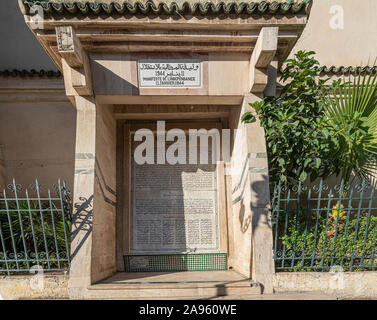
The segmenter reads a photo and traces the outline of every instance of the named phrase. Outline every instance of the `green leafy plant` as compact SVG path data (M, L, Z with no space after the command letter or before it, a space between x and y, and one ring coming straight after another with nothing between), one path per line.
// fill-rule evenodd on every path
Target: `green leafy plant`
M39 254L47 251L54 255L56 250L56 245L58 246L58 252L65 252L67 245L66 245L64 226L66 229L68 244L70 240L70 227L68 219L64 223L61 212L54 211L52 215L51 209L56 209L55 203L51 202L41 201L41 212L38 201L34 200L27 201L23 200L18 200L18 209L16 200L8 201L8 208L10 223L7 215L4 211L0 213L0 220L2 233L5 247L8 252L13 253L13 246L12 235L17 252L24 252L24 241L25 239L26 251L34 253L36 249ZM0 209L6 209L3 204ZM55 242L55 234L56 236L56 244ZM21 230L21 224L23 231Z
M316 225L316 216L315 212L308 214L304 212L287 212L288 217L287 230L286 234L279 238L280 243L280 247L285 246L285 252L294 252L295 259L293 269L291 267L291 262L290 257L286 257L289 264L288 269L295 271L302 270L305 266L306 271L316 270L315 267L337 265L342 265L345 270L349 270L351 265L356 266L353 270L372 270L364 266L373 266L377 269L377 256L371 261L372 252L376 249L377 241L377 235L375 231L377 226L377 216L370 216L368 221L368 212L361 212L358 220L355 213L347 221L346 212L347 210L342 207L338 210L338 206L334 206L327 219L323 215L318 221L318 225ZM360 263L363 256L362 266L357 267ZM311 269L311 262L312 258L314 263ZM302 263L302 255L305 258Z
M377 73L374 74L362 75L360 71L354 78L353 83L348 82L341 86L331 89L330 94L323 95L324 112L326 116L326 120L328 132L335 144L331 156L337 158L342 171L342 177L347 184L352 176L366 179L372 182L377 171Z
M274 183L280 181L286 184L292 184L298 181L305 181L309 175L312 181L319 177L326 177L333 173L339 174L340 168L340 163L337 159L330 156L337 144L331 137L326 124L326 119L323 109L323 96L340 86L340 81L327 85L328 79L317 79L321 71L318 61L313 58L314 52L299 51L294 58L286 61L281 76L281 81L285 84L280 95L276 97L270 97L250 105L254 108L265 131L269 162L270 180ZM255 118L252 112L246 112L242 117L242 121L247 123L254 122Z

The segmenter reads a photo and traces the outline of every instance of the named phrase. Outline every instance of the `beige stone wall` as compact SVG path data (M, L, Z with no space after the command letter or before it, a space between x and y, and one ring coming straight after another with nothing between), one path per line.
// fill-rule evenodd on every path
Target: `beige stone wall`
M44 275L43 280L43 288L38 288L38 283L36 279L36 275L22 275L4 276L0 276L0 295L4 300L27 299L69 299L68 286L68 274L61 274L59 275Z
M6 184L11 182L14 177L17 183L27 186L37 178L40 183L52 186L59 178L66 181L71 191L73 187L73 180L75 143L76 109L68 102L33 102L25 103L19 102L17 103L0 103L0 176L4 176L2 187Z
M274 266L272 254L272 229L269 205L270 200L267 155L264 135L264 131L258 119L253 123L247 124L241 123L240 116L251 108L248 104L260 100L258 96L250 94L245 96L238 117L235 113L230 122L232 128L237 128L238 130L234 138L234 143L232 153L232 172L233 234L233 238L229 241L234 241L234 252L231 256L231 260L236 270L248 276L260 283L266 293L272 293L272 276L274 272Z
M249 92L249 72L250 54L240 53L210 53L208 58L209 60L209 94L222 96L223 95L243 95Z
M276 273L273 278L275 293L288 292L321 292L326 294L335 295L342 298L370 298L377 299L377 272L367 272L347 272L341 273L319 272L286 272Z
M239 112L235 112L231 115L230 124L231 130L236 129L238 130L236 135L234 135L234 140L231 163L232 191L232 214L233 234L230 234L231 240L234 244L234 252L230 254L230 265L237 271L247 276L251 276L251 229L250 222L251 219L249 207L250 199L250 193L248 189L250 183L247 170L248 153L244 126L240 121L240 116L244 112L241 105Z
M115 272L115 253L116 249L115 240L116 198L115 192L116 188L116 122L113 116L113 106L107 105L96 105L96 153L95 176L94 210L93 219L93 236L92 245L95 250L92 250L92 282L105 278Z
M72 227L71 266L69 284L71 298L81 298L85 296L86 288L93 283L111 275L115 270L115 210L116 198L114 194L116 177L116 161L115 150L116 142L115 137L116 129L112 106L97 105L91 97L76 97L77 117L74 193L74 222Z
M299 50L312 50L317 53L316 57L319 61L321 65L348 66L372 65L377 57L377 21L376 17L377 11L377 1L373 0L363 0L359 1L351 0L313 0L313 4L308 23L301 37L298 41L293 50L291 55ZM343 9L344 17L344 29L333 29L330 25L339 8ZM329 13L333 7L333 13Z
M122 94L129 95L172 95L233 96L242 96L249 91L249 70L250 54L240 53L217 53L213 52L208 54L180 54L176 53L168 56L169 58L202 59L203 63L203 88L199 91L196 89L163 89L159 90L153 89L153 94L151 90L138 88L137 69L137 60L146 58L155 59L162 59L167 58L166 54L149 54L148 56L136 53L130 54L91 54L91 60L93 79L93 88L96 95L118 95Z
M276 294L292 292L299 293L320 292L324 294L332 295L341 298L366 298L377 299L377 272L346 272L340 275L326 272L301 272L283 273L276 273L273 277L274 290ZM46 275L44 278L44 286L43 290L33 289L31 285L32 275L27 275L17 276L4 276L0 277L0 294L3 300L20 299L69 299L68 288L68 275Z
M73 200L73 218L71 238L71 262L69 282L70 296L77 297L81 297L84 293L87 286L91 284L91 260L92 246L93 224L93 205L95 178L95 138L96 111L93 99L81 97L76 97L77 111L77 118L75 160L75 170Z

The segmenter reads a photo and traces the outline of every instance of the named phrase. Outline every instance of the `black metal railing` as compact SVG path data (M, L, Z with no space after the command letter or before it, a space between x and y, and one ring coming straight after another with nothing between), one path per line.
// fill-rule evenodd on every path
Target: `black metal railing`
M0 273L10 274L16 272L26 272L36 266L46 271L69 270L70 262L71 205L70 194L65 184L59 181L53 187L54 191L53 196L49 188L38 183L31 184L29 190L25 189L14 181L0 195Z
M342 182L334 187L330 187L321 181L319 185L308 187L301 184L288 188L279 184L274 187L272 206L272 217L273 225L275 270L280 271L328 271L331 267L339 266L345 271L377 270L377 195L374 187L363 181L359 185L347 186Z

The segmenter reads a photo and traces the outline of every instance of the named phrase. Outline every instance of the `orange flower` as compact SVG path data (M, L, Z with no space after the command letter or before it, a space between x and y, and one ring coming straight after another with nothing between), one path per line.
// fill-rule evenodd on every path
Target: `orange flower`
M331 230L333 231L328 231L327 233L327 237L333 236L335 232L335 230Z

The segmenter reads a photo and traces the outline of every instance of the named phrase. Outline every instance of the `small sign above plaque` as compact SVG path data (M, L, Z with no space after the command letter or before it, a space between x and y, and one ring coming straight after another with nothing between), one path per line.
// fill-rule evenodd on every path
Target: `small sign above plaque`
M202 63L196 60L138 60L138 74L139 88L202 88Z

